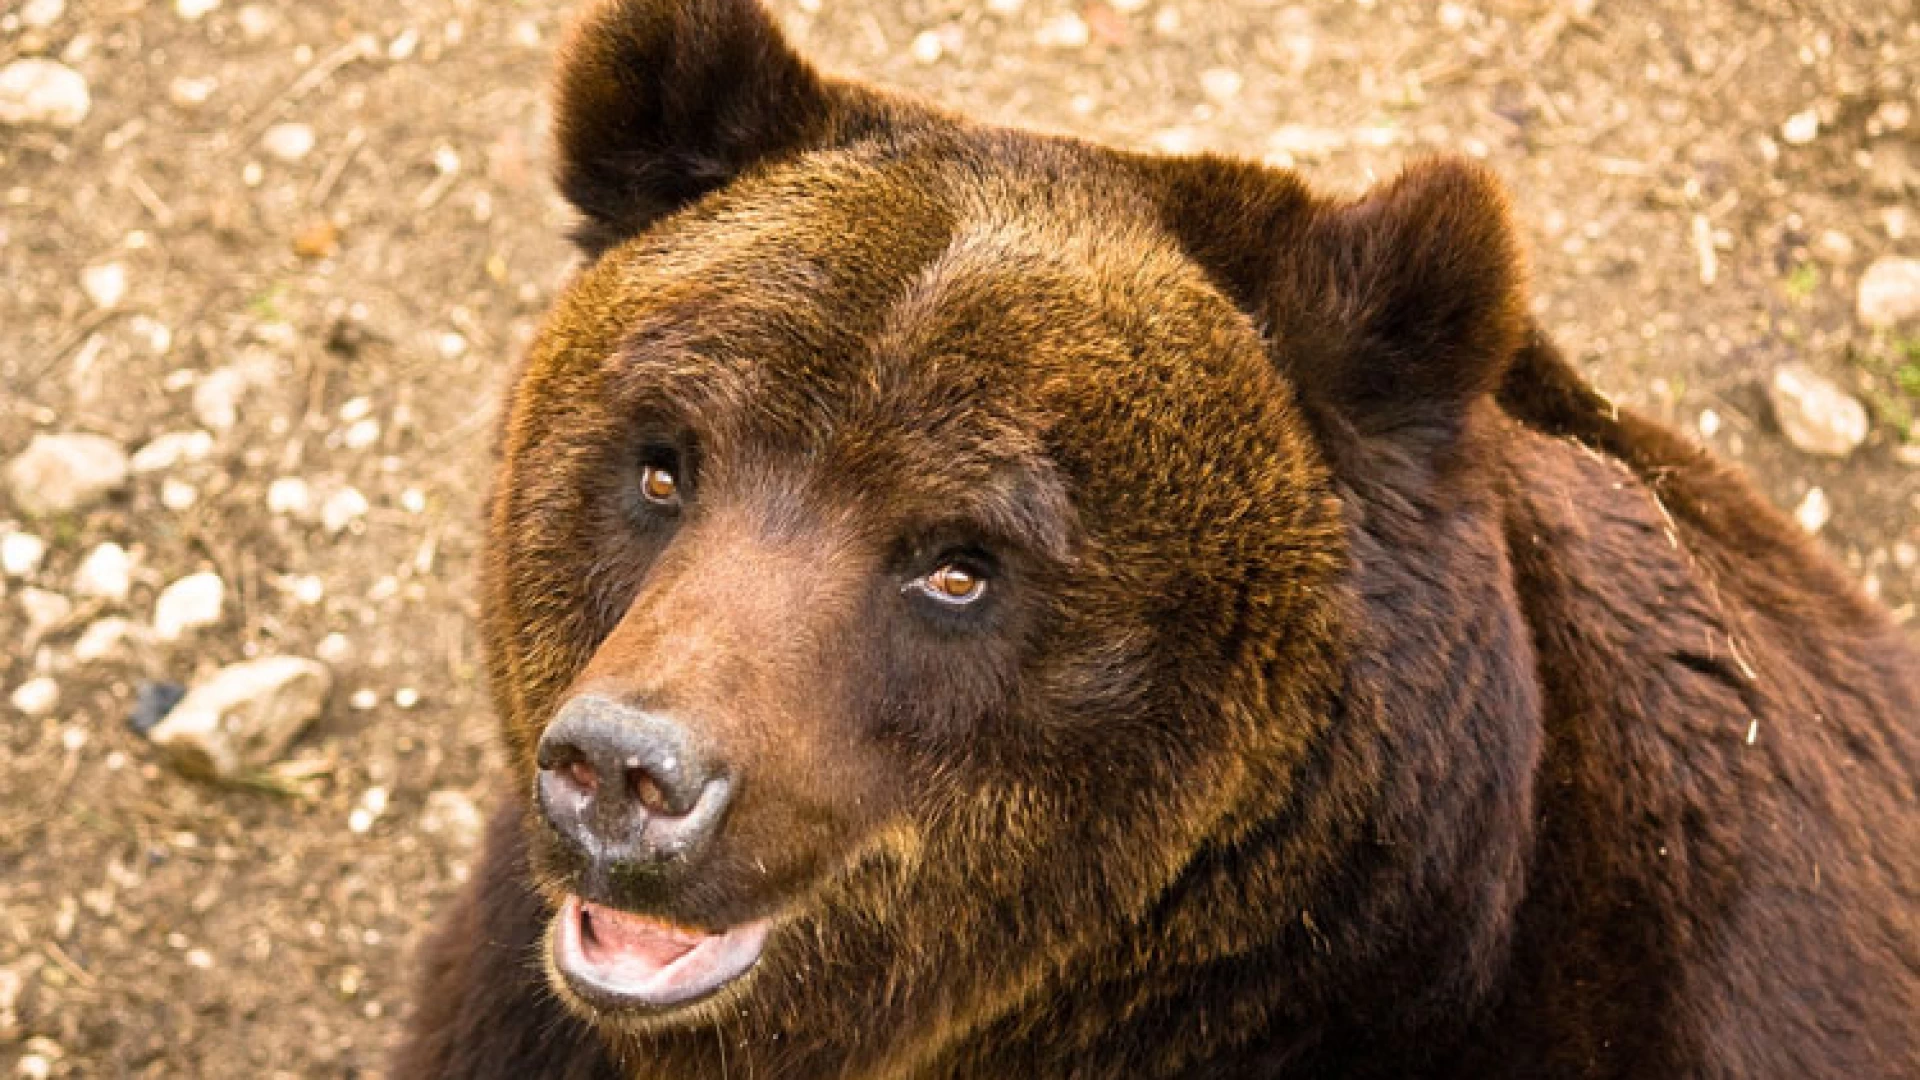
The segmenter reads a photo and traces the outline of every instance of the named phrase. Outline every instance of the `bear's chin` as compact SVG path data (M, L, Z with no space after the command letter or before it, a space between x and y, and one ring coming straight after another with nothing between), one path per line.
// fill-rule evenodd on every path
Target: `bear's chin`
M698 1019L723 999L737 995L759 963L771 927L768 920L760 919L715 933L682 928L651 917L621 911L569 894L552 920L547 943L549 977L561 996L590 1019L632 1029L674 1025Z

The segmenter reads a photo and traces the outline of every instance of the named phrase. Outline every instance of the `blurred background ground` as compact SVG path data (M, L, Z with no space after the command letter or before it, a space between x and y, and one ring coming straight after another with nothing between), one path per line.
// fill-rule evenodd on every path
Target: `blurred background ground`
M543 81L564 5L533 1L7 0L0 33L0 463L18 461L36 437L93 433L95 455L134 454L128 478L63 510L0 480L0 819L0 1074L28 1076L353 1076L376 1073L404 1012L412 945L466 872L495 757L473 626L472 581L491 419L504 376L570 264L564 211L546 187ZM781 0L777 9L800 44L832 69L879 80L984 116L1169 150L1212 149L1298 165L1319 183L1352 190L1413 156L1442 149L1481 156L1512 184L1545 322L1607 392L1682 427L1745 466L1907 621L1920 597L1920 450L1906 443L1920 396L1920 281L1904 257L1920 254L1920 17L1909 0L1464 0L1460 2L1209 0ZM222 664L278 653L320 658L338 679L326 709L269 776L235 789L183 780L125 723L143 681L200 682ZM1842 456L1808 454L1782 434L1782 412L1822 400L1839 393L1795 440Z

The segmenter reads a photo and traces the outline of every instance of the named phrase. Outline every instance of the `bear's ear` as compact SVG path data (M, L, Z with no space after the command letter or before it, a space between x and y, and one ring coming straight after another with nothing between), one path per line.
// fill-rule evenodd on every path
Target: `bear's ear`
M558 186L584 218L575 239L594 255L762 162L847 139L881 123L887 104L876 94L821 76L793 52L768 14L753 0L596 0L572 28L559 52L555 119Z
M1176 214L1169 220L1191 252L1268 329L1277 361L1310 406L1366 436L1403 435L1448 442L1477 398L1493 390L1530 330L1523 263L1502 187L1487 169L1459 159L1436 159L1417 164L1356 200L1339 202L1314 198L1294 174L1236 163L1196 161L1194 171L1173 186L1177 198L1214 200L1210 212Z

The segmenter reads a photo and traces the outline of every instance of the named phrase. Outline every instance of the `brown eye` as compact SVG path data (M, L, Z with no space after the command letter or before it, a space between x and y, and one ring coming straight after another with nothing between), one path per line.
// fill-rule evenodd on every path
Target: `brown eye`
M974 571L956 564L948 562L914 583L924 594L940 602L952 605L966 605L978 601L986 590L986 579Z
M645 498L654 503L664 505L675 505L679 498L679 483L674 473L663 465L649 465L644 467L640 480L641 491Z

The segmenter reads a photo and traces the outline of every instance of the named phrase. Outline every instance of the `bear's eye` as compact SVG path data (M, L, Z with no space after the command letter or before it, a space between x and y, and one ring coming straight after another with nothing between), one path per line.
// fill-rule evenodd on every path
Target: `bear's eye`
M639 482L640 492L647 501L660 507L674 507L679 505L681 496L679 479L672 461L654 461L643 466Z
M987 583L985 575L976 569L957 562L948 562L910 583L909 587L938 602L953 606L963 606L975 603L985 594Z

